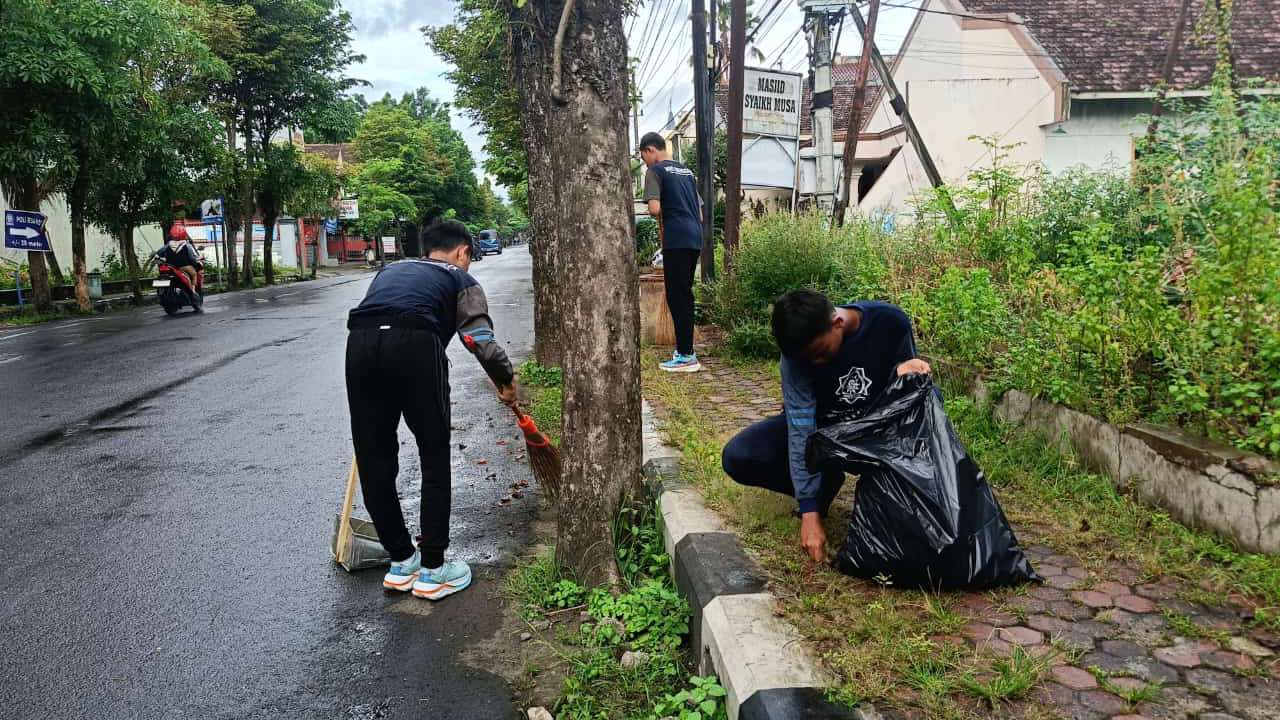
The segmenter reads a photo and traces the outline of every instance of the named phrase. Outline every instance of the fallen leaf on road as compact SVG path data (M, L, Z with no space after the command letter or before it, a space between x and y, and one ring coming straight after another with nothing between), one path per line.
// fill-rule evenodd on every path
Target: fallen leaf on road
M468 445L460 443L459 443L458 447L460 451L466 449Z
M523 497L523 493L519 491L515 491L511 493L511 496L518 499Z
M523 479L518 483L520 487L527 487L529 486L529 482L527 479Z
M508 442L505 440L499 440L498 439L497 444L501 446L505 446Z
M480 465L486 465L488 461L485 459L479 459L475 462Z

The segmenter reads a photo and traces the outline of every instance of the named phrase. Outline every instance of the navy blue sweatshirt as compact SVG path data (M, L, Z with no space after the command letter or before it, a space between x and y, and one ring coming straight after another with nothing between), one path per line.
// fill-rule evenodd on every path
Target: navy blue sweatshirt
M510 384L515 374L506 353L496 341L484 291L472 275L452 264L434 259L408 259L389 264L376 275L360 305L349 312L348 327L353 329L384 326L421 328L436 334L445 348L457 333L473 339L468 347L481 363L489 377L501 387Z
M807 441L816 428L830 425L855 416L871 405L893 378L899 364L916 356L910 320L900 308L883 302L859 302L839 307L859 310L861 316L858 331L846 335L837 356L824 365L815 366L797 358L782 357L781 374L785 413L788 421L788 456L795 494L801 513L816 511L820 476L808 470L805 460Z

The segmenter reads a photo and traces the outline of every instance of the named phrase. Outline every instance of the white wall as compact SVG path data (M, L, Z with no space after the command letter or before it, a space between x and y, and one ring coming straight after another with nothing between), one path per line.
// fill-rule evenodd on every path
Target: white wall
M39 211L48 216L47 229L57 261L64 271L69 273L72 263L70 214L65 201L60 196L43 204ZM91 272L102 268L102 258L111 251L120 254L117 241L96 227L91 225L85 231L87 269ZM153 225L136 229L134 236L135 247L140 260L161 246L162 241L161 227ZM0 246L0 258L15 263L26 263L28 252L7 249ZM0 212L11 207L0 196Z
M945 182L961 182L977 165L990 159L984 147L969 136L999 135L1003 144L1021 143L1008 160L1016 164L1038 162L1044 157L1045 141L1041 126L1054 121L1055 89L1044 77L1009 29L1002 26L962 31L959 17L937 13L923 13L909 43L903 48L894 77L909 106L924 141ZM893 140L906 146L860 204L864 211L907 208L914 194L930 186L916 153L903 136ZM899 119L889 106L887 92L878 104L866 132L880 132L899 125ZM949 10L951 5L940 0L926 0L926 9Z
M1051 173L1058 174L1074 167L1085 166L1094 169L1109 169L1126 172L1130 171L1133 155L1133 139L1145 133L1146 125L1134 118L1151 111L1151 102L1144 100L1117 100L1072 100L1071 117L1066 122L1046 127L1044 165Z

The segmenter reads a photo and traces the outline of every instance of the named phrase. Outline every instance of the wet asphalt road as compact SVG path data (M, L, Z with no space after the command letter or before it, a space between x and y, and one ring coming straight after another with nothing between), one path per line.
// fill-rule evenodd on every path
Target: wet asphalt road
M351 455L342 370L346 311L360 300L372 275L364 274L212 297L205 315L168 318L156 307L36 327L0 330L0 621L0 718L512 718L511 692L501 678L461 653L493 634L498 624L501 575L527 541L537 493L498 507L510 484L530 475L516 457L516 430L477 363L455 341L450 348L454 408L452 556L473 563L475 586L438 604L382 591L378 569L349 575L333 565L328 546ZM488 294L499 337L517 363L532 347L529 255L519 247L472 266ZM413 439L402 425L401 484L407 515L416 526L419 471Z

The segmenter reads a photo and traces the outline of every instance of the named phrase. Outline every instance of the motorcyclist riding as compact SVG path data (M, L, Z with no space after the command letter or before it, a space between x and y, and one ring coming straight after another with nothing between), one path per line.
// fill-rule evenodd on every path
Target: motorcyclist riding
M189 277L191 286L198 292L202 292L199 282L198 272L204 268L204 263L198 251L192 243L189 235L184 226L180 224L175 224L170 228L168 244L156 253L170 265L179 269Z

